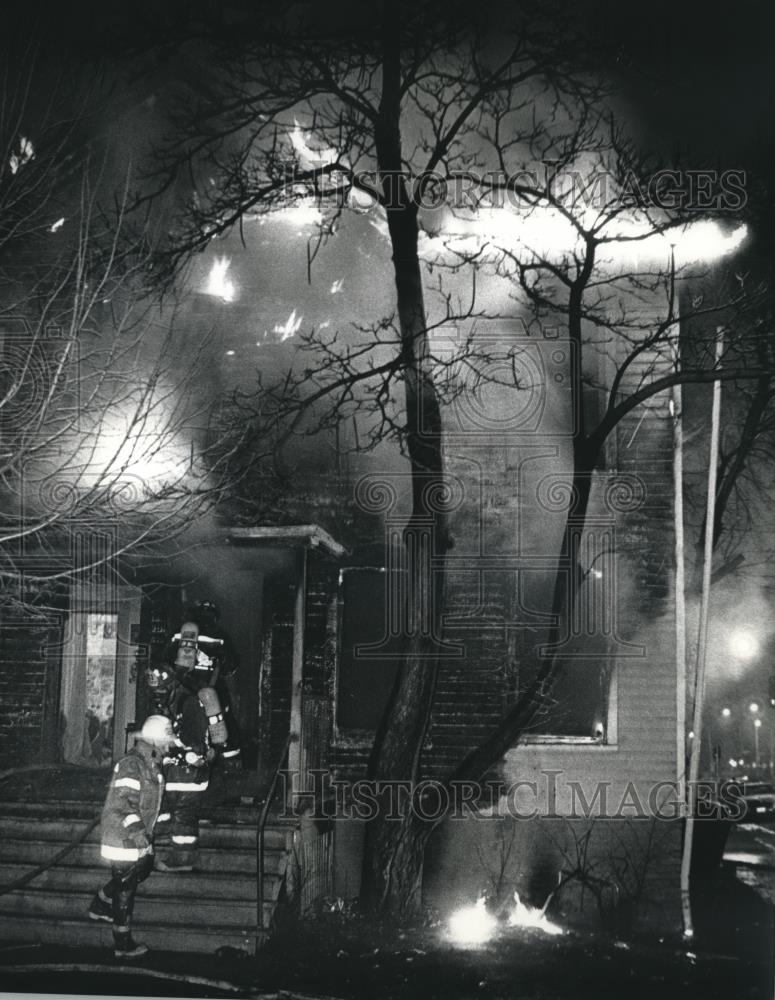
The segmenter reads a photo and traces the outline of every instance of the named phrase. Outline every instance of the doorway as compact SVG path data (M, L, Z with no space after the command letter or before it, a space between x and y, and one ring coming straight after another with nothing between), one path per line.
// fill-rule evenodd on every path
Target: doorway
M63 758L65 762L84 765L108 766L113 761L118 640L118 615L114 613L94 612L75 612L70 615L63 653L60 710Z

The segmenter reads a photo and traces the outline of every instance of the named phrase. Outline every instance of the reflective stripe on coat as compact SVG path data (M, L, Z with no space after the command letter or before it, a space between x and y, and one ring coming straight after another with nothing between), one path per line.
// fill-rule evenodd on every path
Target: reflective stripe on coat
M101 820L101 857L108 862L132 862L151 852L153 831L160 810L164 787L161 770L152 756L150 747L143 743L139 743L114 766Z

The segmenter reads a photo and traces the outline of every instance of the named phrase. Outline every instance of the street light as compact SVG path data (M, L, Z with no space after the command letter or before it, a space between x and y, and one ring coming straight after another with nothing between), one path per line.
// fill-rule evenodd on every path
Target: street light
M730 734L731 718L732 712L730 708L726 706L721 709L721 716L722 722L720 730L720 739L719 748L723 747L726 751L727 745L731 744ZM736 759L729 759L729 765L734 769L737 763Z
M744 661L749 661L756 657L759 651L759 641L757 637L753 632L746 628L740 628L735 630L728 636L727 643L729 651L737 658Z
M761 718L756 717L754 721L755 749L755 762L757 769L759 766L759 730L762 724Z
M759 705L756 701L749 703L749 711L753 714L758 713L759 709Z

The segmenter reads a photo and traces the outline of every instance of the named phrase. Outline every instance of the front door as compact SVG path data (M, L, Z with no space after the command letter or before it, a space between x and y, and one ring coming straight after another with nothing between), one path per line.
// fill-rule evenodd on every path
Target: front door
M113 758L118 640L118 615L114 613L96 612L74 612L69 616L68 632L63 653L61 699L62 746L64 760L70 763L99 766L110 764Z

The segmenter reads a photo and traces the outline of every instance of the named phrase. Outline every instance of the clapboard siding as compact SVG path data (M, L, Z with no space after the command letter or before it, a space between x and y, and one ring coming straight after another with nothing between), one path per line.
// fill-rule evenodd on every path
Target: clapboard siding
M507 781L525 780L558 769L557 813L567 815L572 805L568 782L580 782L589 801L597 782L610 782L610 799L618 803L632 784L640 799L648 806L650 792L659 782L674 781L678 774L676 726L676 670L673 641L674 625L672 606L673 525L672 436L669 408L670 392L661 392L631 413L617 426L613 459L616 472L640 480L644 501L638 508L617 516L617 541L621 541L623 554L618 572L626 572L635 593L620 621L627 640L643 646L642 658L622 658L617 662L616 741L611 745L519 745L507 755L503 771ZM639 385L670 370L667 356L646 351L632 365L622 387L625 394ZM538 810L547 813L546 797Z

